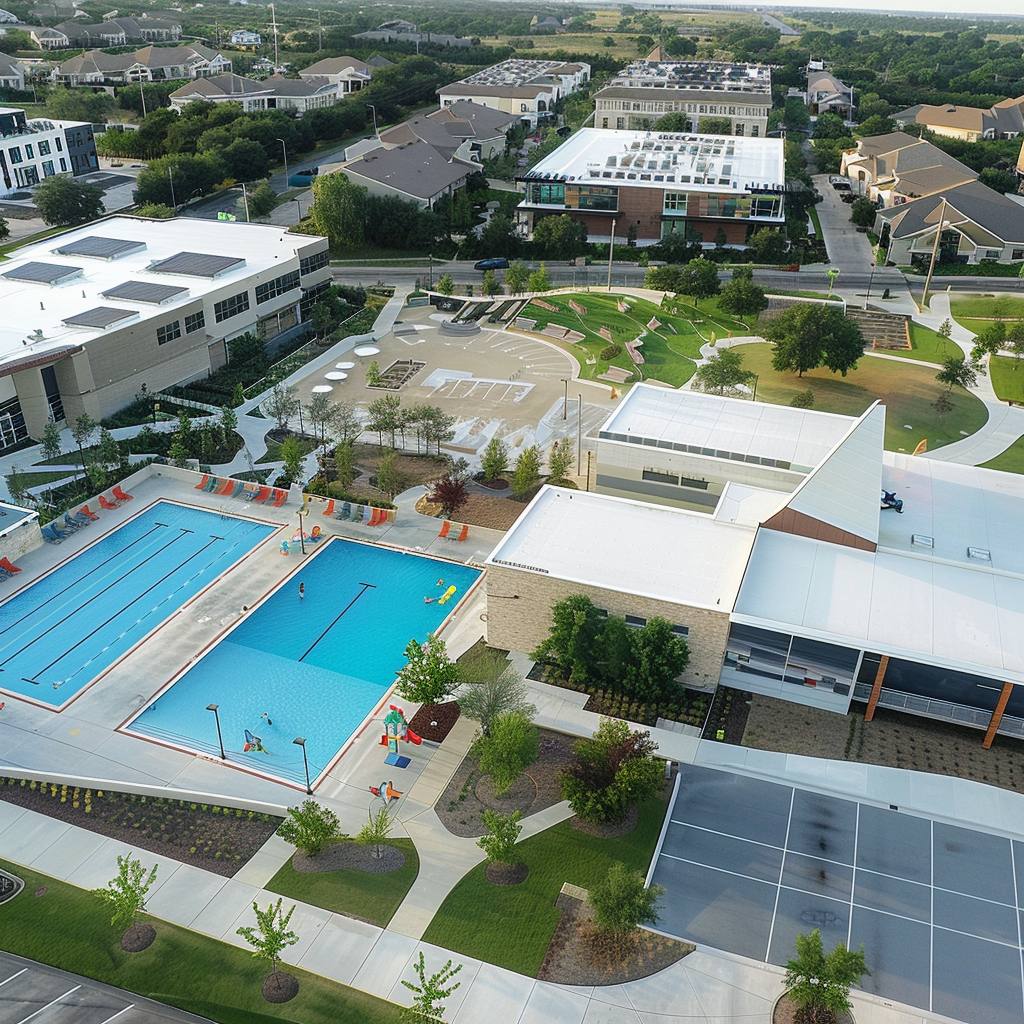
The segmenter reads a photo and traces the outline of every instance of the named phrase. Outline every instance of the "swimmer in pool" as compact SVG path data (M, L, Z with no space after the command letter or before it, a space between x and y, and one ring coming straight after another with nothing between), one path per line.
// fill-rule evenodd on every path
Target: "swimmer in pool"
M424 602L427 604L433 603L436 599L437 598L426 596L424 598Z
M440 587L440 586L444 586L444 580L439 578L436 584L436 585Z

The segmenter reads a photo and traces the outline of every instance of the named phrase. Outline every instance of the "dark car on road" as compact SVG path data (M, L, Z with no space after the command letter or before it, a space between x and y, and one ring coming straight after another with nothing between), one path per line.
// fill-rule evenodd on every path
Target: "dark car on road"
M484 271L489 270L508 269L510 265L508 258L490 258L479 261L474 264L474 269Z

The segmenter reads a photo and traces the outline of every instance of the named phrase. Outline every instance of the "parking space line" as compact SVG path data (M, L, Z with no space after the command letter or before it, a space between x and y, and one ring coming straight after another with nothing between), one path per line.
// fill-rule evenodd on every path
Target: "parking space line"
M744 873L738 872L671 854L662 852L661 857L684 863L688 863L693 865L744 879L779 888L779 883L757 878L753 876Z
M791 799L783 848L783 855L780 862L779 875L775 903L772 914L771 924L769 930L765 959L768 961L776 922L779 900L783 886L782 881L788 849L788 841L791 829L793 808L795 800L795 787L791 792Z
M23 968L16 973L0 982L0 986L7 984L10 981L14 980L27 971L28 968Z
M134 1007L135 1003L129 1003L129 1004L108 1018L101 1022L101 1024L110 1024L110 1022L114 1020Z
M32 1019L62 1000L66 996L70 995L82 987L81 985L76 985L51 1001L51 1002L40 1008L21 1020L16 1024L25 1024Z
M785 852L785 847L776 846L772 844L765 843L755 840L751 840L744 837L738 836L686 822L675 819L670 819L671 823L685 826L702 832L756 845L775 850ZM843 866L850 866L848 865L842 865L842 862L830 861Z

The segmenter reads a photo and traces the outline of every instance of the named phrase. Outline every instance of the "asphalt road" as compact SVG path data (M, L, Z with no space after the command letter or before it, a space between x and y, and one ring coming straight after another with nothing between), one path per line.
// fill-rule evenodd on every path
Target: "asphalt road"
M107 1024L116 1020L117 1024L207 1024L207 1019L135 995L131 993L0 951L0 1024ZM24 892L16 899L33 899L31 892Z

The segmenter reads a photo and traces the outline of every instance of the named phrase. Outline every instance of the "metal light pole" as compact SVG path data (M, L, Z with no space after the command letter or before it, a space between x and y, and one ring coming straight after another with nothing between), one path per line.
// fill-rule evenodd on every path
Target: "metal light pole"
M219 705L214 703L207 706L206 710L207 710L213 713L215 718L221 758L226 760L226 756L223 744L221 729L219 721L219 712L218 714Z
M306 781L306 792L308 796L313 794L310 784L308 761L306 751L306 739L302 737L298 737L293 740L294 744L299 745L302 749Z
M373 119L374 131L375 138L379 141L380 137L377 125L377 118L375 104L366 103L365 107L371 110Z
M246 185L243 181L241 186L243 194L243 201L245 212L246 222L249 223L250 219L249 209Z
M581 475L582 415L583 401L581 392L578 396L578 413L577 436L577 475Z
M300 508L297 512L298 517L300 546L301 553L304 555L306 552L304 544L303 521L303 517L308 511Z
M301 203L299 197L294 200L296 202L298 213L298 220L297 224L301 225L302 216Z
M567 420L568 385L569 381L565 378L560 379L564 386L563 415L563 421Z
M612 267L615 237L616 219L613 218L611 228L611 240L609 250L609 254L607 276L607 288L610 292L611 285Z
M873 280L873 276L876 266L876 262L874 259L871 264L871 268L869 276L869 281L865 297L863 309L866 311L868 308L868 304Z
M177 209L174 191L173 180L173 168L168 165L168 172L172 203L172 209L176 210Z
M283 139L277 137L276 141L280 142L282 146L284 165L285 187L284 191L288 191L288 168L286 144Z

